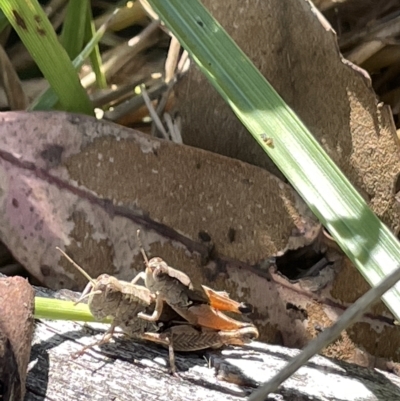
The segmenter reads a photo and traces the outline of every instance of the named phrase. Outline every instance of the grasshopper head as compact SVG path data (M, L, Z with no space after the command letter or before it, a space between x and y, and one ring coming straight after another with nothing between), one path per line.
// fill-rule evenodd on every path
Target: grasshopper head
M159 268L160 264L165 263L162 259L158 257L154 257L147 262L145 273L145 279L146 287L155 292L158 290L157 285L158 281L159 278L157 273Z
M89 307L93 316L97 319L102 319L108 316L112 316L121 299L121 286L118 280L114 277L110 276L106 274L102 274L96 279L91 291L91 294L89 298Z
M114 277L107 274L102 274L95 280L95 284L92 291L100 292L104 299L105 298L112 296L113 293L120 293L121 291L121 285L118 279Z
M153 279L158 281L169 278L169 270L170 270L168 265L162 258L158 257L151 258L148 264L148 269L151 273L153 277Z
M151 258L148 263L147 268L153 273L158 266L161 261L162 263L162 259L158 257L153 257L155 258Z

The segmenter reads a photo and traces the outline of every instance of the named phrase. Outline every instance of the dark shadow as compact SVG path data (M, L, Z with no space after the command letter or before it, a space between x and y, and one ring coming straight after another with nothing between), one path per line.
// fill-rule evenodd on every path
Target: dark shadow
M31 349L30 359L30 363L34 363L34 366L27 372L26 387L26 394L25 399L29 398L31 401L32 399L39 400L45 400L47 391L50 367L48 350L52 349L67 340L73 340L85 336L85 329L60 334L56 334L47 340L33 345Z
M169 368L169 357L168 350L160 345L116 335L110 343L106 343L86 351L91 354L91 358L96 359L96 354L104 356L108 359L97 358L105 363L95 370L101 369L106 364L113 363L117 360L123 361L141 368L147 368L149 367L140 361L144 359L151 360L154 365L158 365L161 373L168 374ZM106 331L88 326L84 326L82 329L69 331L61 334L56 334L46 340L32 346L30 361L35 363L28 373L26 385L27 393L25 399L33 400L45 400L47 391L50 367L48 351L66 341L71 341L75 342L80 338L100 334ZM206 352L190 352L190 359L184 355L188 353L176 352L175 355L177 371L183 373L198 365L204 365L205 361L204 356ZM83 347L82 344L76 351ZM75 361L79 361L79 356Z
M49 370L50 366L49 361L49 356L47 350L40 344L36 344L31 347L30 363L34 362L35 364L33 368L28 371L26 381L26 391L25 400L34 398L36 400L45 400L47 391L49 376Z

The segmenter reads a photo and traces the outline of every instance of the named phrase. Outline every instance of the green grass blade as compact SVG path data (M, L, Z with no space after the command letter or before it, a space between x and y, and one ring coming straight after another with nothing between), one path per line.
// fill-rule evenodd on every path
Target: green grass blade
M96 33L82 51L73 61L73 65L76 70L80 69L84 62L88 58L103 36L111 19L119 12L119 9L116 9L106 22L100 27ZM57 95L52 88L49 88L36 99L27 110L49 110L54 107L58 100L58 96Z
M97 42L93 48L93 49L93 50L90 54L90 59L93 71L94 71L96 78L97 88L102 89L107 88L107 83L105 75L102 69L102 61L99 47ZM88 9L86 22L85 29L85 38L87 42L91 41L96 34L95 25L93 19L92 12L89 2L88 4Z
M8 20L2 11L0 9L0 33L3 32L3 31L9 24Z
M292 110L288 107L277 93L198 0L185 1L179 0L147 0L169 28L189 52L202 71L227 102L258 143L271 158L288 179L371 285L375 285L384 277L396 269L400 260L400 247L396 238L384 224L376 217L365 202ZM400 317L400 283L382 297L398 320ZM264 132L273 140L274 147L266 145Z
M48 298L39 297L35 297L35 308L34 317L37 319L62 320L70 320L88 322L94 322L96 321L91 313L87 304L81 304L74 305L74 302ZM109 318L103 321L103 323L110 323Z
M64 110L72 112L76 112L93 115L94 113L90 100L86 92L80 83L79 78L65 50L59 42L55 32L43 10L36 0L24 1L26 0L0 0L0 7L26 47L59 99L61 105Z
M72 60L79 54L83 47L85 35L85 30L87 17L87 11L90 5L88 0L69 0L60 38L61 43L65 49L70 59Z

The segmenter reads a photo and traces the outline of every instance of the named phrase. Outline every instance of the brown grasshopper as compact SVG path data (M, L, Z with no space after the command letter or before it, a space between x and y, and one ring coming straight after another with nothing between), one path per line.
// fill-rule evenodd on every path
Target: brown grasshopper
M90 311L96 320L100 321L108 317L112 317L112 322L109 329L99 341L84 347L77 355L83 354L88 349L96 345L100 345L109 342L113 335L116 327L122 325L129 326L130 335L140 334L149 331L158 331L157 323L149 323L137 317L138 313L152 310L150 306L154 303L155 298L147 288L129 283L115 278L106 274L102 274L95 280L88 275L85 270L72 260L67 254L57 247L56 249L62 253L73 265L82 274L86 277L89 281L77 303L88 297L88 304Z
M191 351L212 348L218 348L224 345L243 345L258 337L257 329L252 325L229 331L208 329L203 327L195 328L182 319L175 311L167 306L163 308L158 320L153 322L139 318L138 314L143 313L147 314L152 313L156 297L145 287L120 280L106 274L102 274L94 281L84 270L59 248L57 248L89 281L77 303L88 297L89 308L96 320L102 320L107 317L112 317L112 322L110 328L104 335L102 339L85 347L78 352L76 356L83 354L89 348L109 342L114 334L114 330L118 326L130 337L138 339L151 341L166 346L169 350L170 372L176 373L174 351Z
M143 279L147 288L156 295L156 304L153 312L151 315L145 312L141 312L137 315L143 319L154 322L158 320L163 311L164 303L168 304L171 308L192 325L208 328L220 331L232 331L246 328L253 329L254 338L258 338L258 332L254 325L238 321L229 317L221 312L226 311L238 313L248 313L252 311L251 305L243 303L239 303L229 298L229 295L225 292L217 292L206 286L195 287L188 276L182 272L169 266L163 259L156 257L149 260L148 259L140 240L140 229L137 234L139 244L146 266L145 272L140 273L131 281L134 285L139 279Z

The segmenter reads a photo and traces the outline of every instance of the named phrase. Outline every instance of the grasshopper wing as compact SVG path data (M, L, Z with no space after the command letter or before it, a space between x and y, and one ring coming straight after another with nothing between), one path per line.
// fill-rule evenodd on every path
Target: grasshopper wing
M155 300L155 296L151 292L150 290L145 287L140 285L136 285L125 281L119 280L121 287L122 293L127 297L131 297L132 301L136 300L137 303L148 306L152 304Z
M187 324L173 326L161 333L146 333L140 338L158 343L164 346L168 346L172 342L174 351L186 352L195 351L211 348L218 348L224 345L224 339L221 338L218 331L202 328L196 328Z
M195 326L200 326L216 330L226 331L237 330L241 328L252 326L252 324L245 322L241 322L231 318L219 311L206 304L201 304L197 305L194 305L188 308L173 307L173 309L183 317L191 324Z
M253 305L246 303L240 303L231 299L228 293L224 292L218 292L210 288L203 285L202 287L207 296L209 300L210 305L217 310L221 311L225 311L243 314L253 313Z

